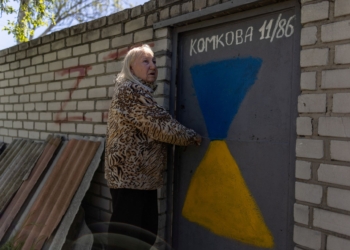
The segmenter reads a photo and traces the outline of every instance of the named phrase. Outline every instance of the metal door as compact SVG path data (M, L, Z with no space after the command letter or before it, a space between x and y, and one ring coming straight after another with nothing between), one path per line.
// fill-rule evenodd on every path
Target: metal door
M203 136L203 144L199 147L177 148L175 155L173 245L177 250L225 250L238 249L245 250L269 248L283 250L292 249L293 203L294 199L295 127L297 100L299 80L299 8L294 1L234 15L218 21L211 21L180 30L176 34L178 39L177 52L178 58L177 81L177 118L186 126L194 129Z

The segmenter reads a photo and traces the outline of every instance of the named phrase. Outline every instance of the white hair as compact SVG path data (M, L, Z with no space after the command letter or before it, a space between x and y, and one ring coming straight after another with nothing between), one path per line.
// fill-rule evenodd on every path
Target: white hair
M127 54L124 59L123 64L121 71L118 75L117 78L117 82L124 80L129 80L133 82L140 83L140 81L131 71L130 67L133 62L140 56L146 52L150 52L154 57L154 54L152 50L149 45L145 44L139 47L136 47L130 50Z

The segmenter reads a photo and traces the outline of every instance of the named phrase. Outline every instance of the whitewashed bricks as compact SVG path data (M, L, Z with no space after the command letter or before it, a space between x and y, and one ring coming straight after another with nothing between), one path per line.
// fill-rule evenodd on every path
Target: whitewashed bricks
M342 189L329 187L327 190L327 204L328 206L344 210L350 211L350 191Z
M318 227L323 229L350 236L350 216L334 212L329 211L322 209L315 208L314 211L314 219L313 223L315 227Z
M349 186L350 188L350 181L349 183L350 177L350 167L346 166L336 165L324 164L320 164L320 167L319 167L317 172L319 181L324 182L347 186Z
M350 63L350 44L344 44L342 45L336 45L335 48L335 58L334 62L337 64L346 64ZM350 4L349 5L350 7Z
M117 37L113 39L112 39L111 43L113 48L124 46L132 43L133 38L133 34L128 34L126 35Z
M89 134L93 132L93 125L91 124L78 124L77 127L77 132L84 134L89 133Z
M323 191L321 186L319 185L309 184L300 182L296 182L295 189L295 195L297 200L313 203L318 204L320 204L323 196Z
M303 227L297 226L295 224L294 229L294 242L298 244L303 246L308 247L315 250L321 250L321 241L322 237L320 232Z
M302 8L301 13L301 23L307 23L312 21L316 21L320 20L327 19L329 14L329 3L328 1L324 1L319 3L306 5Z
M300 135L312 135L312 118L310 117L298 117L297 120L297 134Z
M300 58L300 63L301 67L320 66L327 65L329 56L329 49L327 48L315 48L313 49L306 49L301 51Z
M144 17L140 17L136 19L128 22L125 25L125 32L128 33L132 31L137 30L143 27L144 27L145 22L145 18Z
M345 250L349 248L350 244L350 240L348 240L333 236L334 235L329 235L327 238L327 250Z
M350 93L335 93L337 94L333 94L333 112L336 113L350 113Z
M303 94L298 97L298 111L301 113L324 113L326 110L326 94Z
M326 89L343 88L350 88L350 80L349 82L350 76L350 69L338 69L336 70L328 70L322 71L322 88Z
M316 88L316 72L304 72L302 73L301 74L300 85L302 90L315 90Z
M143 30L136 32L135 31L134 37L134 41L135 43L144 41L151 40L153 37L153 29L145 29L147 30Z
M299 223L307 225L309 221L309 207L304 205L298 204L294 204L294 220Z
M321 40L324 42L330 42L343 40L348 39L350 39L350 29L348 28L350 23L350 20L344 20L346 21L341 21L329 24L322 25L321 30Z
M338 141L332 140L330 144L330 154L332 159L335 160L342 161L346 161L350 162L350 153L349 155L350 149L350 141Z
M343 137L350 138L350 117L320 117L319 120L318 130L318 134L322 136L326 136Z
M307 139L297 139L296 146L296 156L299 157L312 158L317 159L321 159L324 155L323 141L321 140Z
M295 175L295 177L300 179L309 180L311 177L311 162L302 161L300 160L296 160Z
M91 52L93 52L105 50L109 48L110 41L108 40L110 39L106 39L104 40L100 40L102 41L95 42L91 44Z
M349 1L347 0L335 0L335 5L334 16L336 16L336 17L350 14L350 8Z

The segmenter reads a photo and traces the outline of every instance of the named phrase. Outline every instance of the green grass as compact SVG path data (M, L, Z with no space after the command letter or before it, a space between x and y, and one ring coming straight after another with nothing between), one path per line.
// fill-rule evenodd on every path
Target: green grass
M24 243L22 242L15 242L17 241L13 238L12 238L3 245L0 248L0 250L20 250L22 247Z

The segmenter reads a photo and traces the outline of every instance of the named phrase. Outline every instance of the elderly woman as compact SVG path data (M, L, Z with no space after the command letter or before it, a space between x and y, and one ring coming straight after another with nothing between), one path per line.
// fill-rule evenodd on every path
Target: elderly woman
M158 226L157 189L163 186L163 174L166 162L166 143L184 146L191 145L200 145L201 137L194 131L183 126L177 121L162 107L158 105L152 96L154 90L158 72L153 52L147 44L129 51L125 58L122 69L116 80L115 89L109 111L106 140L105 167L105 175L112 197L113 211L109 233L125 233L116 226L112 226L115 222L129 224L146 230L153 233L152 237L140 238L151 246L155 242Z

